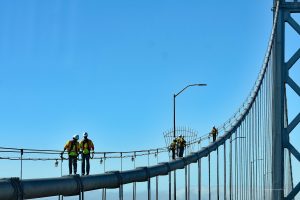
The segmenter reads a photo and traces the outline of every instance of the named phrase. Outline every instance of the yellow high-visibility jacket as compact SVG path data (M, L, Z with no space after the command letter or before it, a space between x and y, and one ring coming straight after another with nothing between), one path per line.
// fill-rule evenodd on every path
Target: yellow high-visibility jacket
M80 143L80 148L83 154L89 154L91 150L94 151L94 145L92 141L93 140L87 139L85 140L84 138Z
M169 150L175 150L176 148L176 142L173 142L171 143L169 148L171 149Z
M177 140L177 143L179 147L185 147L186 146L186 142L184 138L183 137L179 137Z
M78 156L80 148L79 143L79 142L73 140L69 140L65 145L64 149L67 150L67 151L70 156Z
M217 135L218 134L218 130L215 128L213 128L211 132L211 135Z

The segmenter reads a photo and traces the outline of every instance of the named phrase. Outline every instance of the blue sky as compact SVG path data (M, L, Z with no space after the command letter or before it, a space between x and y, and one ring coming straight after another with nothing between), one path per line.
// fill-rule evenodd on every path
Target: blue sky
M46 1L0 1L0 122L1 146L25 148L50 149L62 149L66 141L74 135L88 131L95 144L96 151L125 151L160 147L165 145L162 133L172 127L173 95L190 83L207 83L208 87L190 88L176 98L177 125L193 128L203 135L210 131L212 126L222 124L237 110L250 92L262 64L272 26L272 14L271 9L273 1L237 1L213 1L147 0L73 1L44 0ZM298 99L292 101L291 106L299 105ZM35 173L28 168L28 178ZM293 73L298 75L299 69L295 69ZM299 76L293 75L299 83Z
M177 124L191 127L203 132L208 132L213 124L221 124L236 110L248 94L262 63L271 27L270 3L255 2L248 3L237 1L230 3L221 2L173 1L112 1L108 2L102 1L31 1L27 2L7 1L1 3L1 72L1 120L3 124L0 132L5 133L5 140L10 142L6 145L11 146L59 149L73 134L88 131L95 142L98 150L115 150L120 148L114 138L119 138L123 141L144 141L143 143L123 142L122 148L127 149L159 146L163 144L162 132L172 127L172 95L191 83L208 83L208 88L191 88L177 98Z

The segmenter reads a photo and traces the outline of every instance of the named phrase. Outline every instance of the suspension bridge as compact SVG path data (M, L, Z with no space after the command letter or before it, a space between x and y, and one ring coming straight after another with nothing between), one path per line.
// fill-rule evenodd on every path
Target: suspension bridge
M86 176L73 175L63 176L55 178L23 179L23 161L53 161L57 167L60 163L62 168L64 158L60 158L61 151L51 150L24 149L0 147L1 155L8 154L0 159L20 161L20 177L0 179L0 199L7 200L13 199L18 200L57 196L60 200L67 196L76 196L83 200L86 192L96 190L102 191L98 198L107 199L107 191L118 188L118 196L119 200L124 200L124 187L132 184L132 199L137 199L137 184L146 182L147 195L142 199L159 199L161 180L165 178L168 200L179 199L177 192L179 188L179 182L184 183L184 199L188 200L193 199L270 199L275 200L284 199L289 200L294 199L300 190L300 183L293 184L293 177L291 159L293 157L300 162L300 153L292 144L290 140L290 134L298 125L300 121L300 115L299 110L295 118L288 120L288 109L286 87L290 87L296 95L300 96L300 86L290 77L289 72L300 57L299 49L289 58L285 61L285 32L287 23L300 35L300 26L293 17L293 13L300 13L300 3L296 0L291 1L281 0L274 0L273 15L273 26L268 46L262 66L257 79L248 96L237 111L225 123L218 127L219 136L215 142L209 142L209 134L198 137L194 135L188 142L184 158L170 159L168 147L124 152L95 152L94 159L103 166L103 173ZM106 170L106 164L111 158L119 161L119 169L112 171ZM133 163L133 169L123 169L123 163L127 158ZM146 158L146 165L137 167L135 161L141 157ZM170 132L184 133L186 129L177 127ZM195 192L191 192L191 185L196 185ZM46 157L27 156L25 155L42 155ZM204 182L208 186L204 188ZM178 175L183 172L182 176Z

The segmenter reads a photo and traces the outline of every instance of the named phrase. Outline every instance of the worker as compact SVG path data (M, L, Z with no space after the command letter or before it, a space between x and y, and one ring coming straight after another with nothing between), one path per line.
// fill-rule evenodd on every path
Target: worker
M90 168L90 158L92 158L94 157L94 145L92 141L93 140L88 139L88 134L86 131L83 135L84 138L83 139L80 143L80 147L82 155L82 175L85 175L85 171L87 176L88 174L89 176ZM86 167L85 165L86 162ZM92 153L92 157L91 156Z
M170 144L169 148L172 152L172 159L175 160L175 153L177 145L176 143L177 143L176 139L175 138L171 144Z
M77 174L77 158L79 154L80 148L78 140L79 140L79 135L74 135L72 140L69 140L66 144L62 153L61 154L61 158L66 149L68 153L69 167L69 175L73 174L72 173L72 164L74 169L74 174Z
M181 135L180 135L177 141L177 143L179 147L179 157L183 157L185 146L186 148L186 142L183 136Z
M218 134L218 129L214 128L216 127L214 125L211 132L211 134L213 137L213 142L217 141L216 140L216 138Z
M179 136L175 138L176 142L176 154L179 158L180 148L180 144L182 136L183 135L179 135Z

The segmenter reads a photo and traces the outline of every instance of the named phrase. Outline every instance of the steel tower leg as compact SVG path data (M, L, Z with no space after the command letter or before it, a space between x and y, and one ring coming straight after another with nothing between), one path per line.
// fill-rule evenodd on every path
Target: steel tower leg
M283 199L284 175L284 148L283 144L284 128L284 94L285 96L284 87L284 77L285 73L284 66L284 54L285 40L284 42L285 33L284 28L285 30L284 11L281 9L279 9L278 16L275 38L273 45L273 70L272 103L272 148L272 198L274 200L279 200ZM277 3L277 0L274 0L274 8ZM279 0L280 4L284 3L284 0Z
M273 44L273 74L272 103L272 129L273 139L272 144L274 148L272 150L272 192L272 199L282 199L284 196L284 188L288 189L285 199L289 200L293 199L300 192L300 181L293 189L289 188L289 184L293 185L292 181L284 185L284 181L286 178L284 172L291 169L284 169L284 164L285 156L284 154L285 148L289 150L289 153L293 155L300 162L300 152L289 142L289 135L292 131L300 122L300 112L295 118L291 120L289 124L285 124L285 120L287 120L287 108L285 103L286 91L286 84L288 84L293 91L300 96L300 87L289 75L289 71L300 58L300 52L299 48L285 63L285 57L286 53L285 48L285 24L286 22L300 35L300 27L298 22L291 17L291 13L300 13L300 2L297 0L291 1L283 0L279 0L279 5L278 20L276 29L275 40ZM286 174L287 176L291 176L291 171L290 174ZM274 5L278 2L274 0Z

